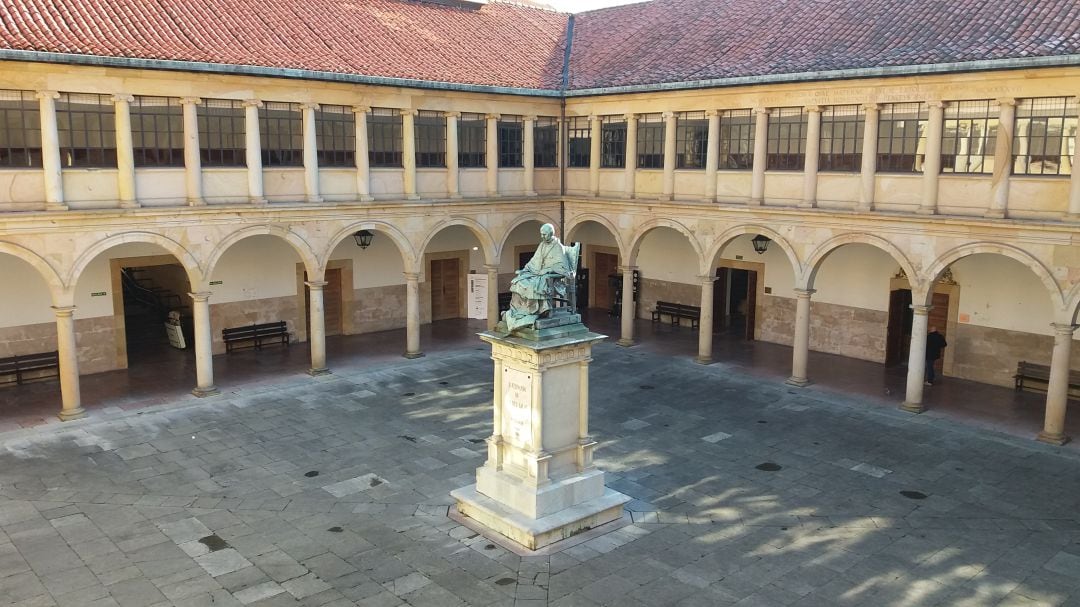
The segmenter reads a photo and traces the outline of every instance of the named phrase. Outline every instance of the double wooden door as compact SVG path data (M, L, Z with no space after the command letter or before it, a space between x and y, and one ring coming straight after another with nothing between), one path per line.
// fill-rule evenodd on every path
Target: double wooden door
M889 321L886 342L886 365L906 364L909 356L913 316L911 291L907 289L898 289L890 292ZM947 339L947 333L949 302L949 295L945 293L933 293L932 308L928 315L928 327L936 327L939 333Z
M431 260L429 271L429 280L431 287L431 297L432 317L434 321L461 317L461 279L460 260L456 258L451 259Z
M593 266L590 270L590 278L593 283L593 298L590 302L590 306L598 308L610 309L612 305L612 299L613 293L608 276L618 273L618 256L614 254L602 253L595 253L593 259Z

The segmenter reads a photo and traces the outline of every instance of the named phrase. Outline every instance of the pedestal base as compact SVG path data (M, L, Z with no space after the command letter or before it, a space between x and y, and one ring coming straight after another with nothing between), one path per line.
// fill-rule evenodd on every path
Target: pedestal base
M62 421L69 421L83 418L86 416L86 412L81 406L77 408L69 410L63 410L58 414L58 418Z
M451 491L451 495L457 502L457 508L460 513L475 520L482 525L516 542L534 550L572 536L578 533L618 519L622 516L623 507L631 498L606 487L603 495L547 516L534 519L506 507L477 491L475 484Z
M403 354L403 358L410 359L415 359L424 357L426 355L422 352L407 352Z
M1053 445L1060 446L1070 442L1070 437L1063 434L1049 434L1044 431L1038 434L1036 438L1038 441Z
M314 377L319 376L330 374L329 368L325 367L319 368L312 368L307 371L309 375Z
M200 398L212 396L220 394L219 390L215 387L212 386L208 388L201 388L197 387L191 391L193 395Z
M793 376L788 378L785 382L785 384L796 387L806 387L812 383L809 379L805 378L798 378Z
M910 403L906 401L900 405L900 409L908 412L916 414L920 414L926 411L926 406L922 403Z

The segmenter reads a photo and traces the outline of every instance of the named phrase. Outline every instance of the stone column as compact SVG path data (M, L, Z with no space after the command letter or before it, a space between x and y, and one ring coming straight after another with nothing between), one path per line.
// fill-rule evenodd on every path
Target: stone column
M630 266L622 266L618 268L622 275L621 330L621 338L616 342L618 346L629 347L634 345L634 339L633 335L634 331L635 309L633 294L633 273L636 267Z
M499 306L498 299L499 289L498 284L499 266L494 264L485 264L487 279L487 330L493 330L500 319L499 318Z
M785 383L799 387L803 387L810 384L807 374L810 331L810 303L811 297L815 290L811 289L794 289L797 299L793 346L793 356L792 375Z
M926 362L925 358L928 330L928 314L932 306L912 304L911 308L914 312L911 333L905 400L900 409L914 413L922 413L926 408L923 401Z
M353 106L352 110L354 114L355 122L355 163L357 171L356 177L359 202L366 202L374 200L371 194L370 181L369 146L368 139L367 118L370 108L366 106Z
M419 272L406 272L407 300L406 304L407 322L406 328L407 332L407 345L404 357L412 359L424 356L420 348L420 311Z
M599 115L593 115L589 117L590 127L590 165L589 169L590 185L590 195L594 197L599 196L600 180L601 150L601 140L602 136L601 127L601 121Z
M61 391L62 409L59 415L60 420L66 421L80 418L85 416L85 411L81 405L81 398L76 337L73 314L75 306L52 306L56 319L59 369Z
M807 128L804 163L804 186L803 199L798 206L804 208L812 208L816 206L816 197L818 177L821 117L822 108L818 106L806 106L807 116Z
M665 121L664 140L664 159L662 200L670 200L674 199L675 179L676 155L676 135L677 119L675 113L671 112L664 112L663 115Z
M309 335L311 354L311 367L308 372L312 377L329 373L326 363L326 339L324 305L324 288L327 283L326 281L304 281L308 288L309 298Z
M765 173L767 164L768 124L768 117L770 112L769 108L755 108L753 111L755 115L755 131L754 150L752 170L752 184L750 204L754 206L764 205Z
M447 184L448 196L453 199L461 197L459 185L459 151L458 128L458 119L462 113L459 112L448 112L446 115L446 152Z
M1054 323L1054 343L1051 361L1045 410L1044 429L1037 437L1039 441L1057 445L1065 444L1071 439L1064 434L1064 428L1068 398L1071 348L1076 325Z
M499 114L486 114L486 128L487 134L485 144L486 142L487 171L486 175L487 183L487 192L488 196L498 196L498 171L499 167L498 156L498 126Z
M124 208L136 208L140 206L137 199L136 191L133 140L130 112L130 104L134 101L134 97L130 95L115 95L110 98L114 104L115 116L115 131L118 175L117 173L117 184L119 199L119 207Z
M637 139L638 128L637 115L633 113L627 113L625 117L627 128L625 155L624 192L624 196L629 199L633 199L636 195Z
M1078 129L1074 140L1074 153L1072 159L1070 186L1066 219L1072 221L1080 221L1080 129Z
M416 200L420 198L417 192L415 119L418 112L412 109L402 109L402 135L403 139L402 154L403 178L405 199Z
M707 110L706 115L708 119L708 130L706 156L704 195L704 200L711 203L716 202L717 194L717 178L719 154L720 112L716 110Z
M523 133L523 158L525 196L536 196L535 185L535 162L534 157L535 147L534 143L536 116L524 116Z
M701 293L699 327L698 354L695 362L702 364L708 364L712 362L713 335L713 298L715 277L708 275L700 276L701 282Z
M1011 174L1013 169L1012 148L1015 129L1016 104L1015 99L1009 98L997 99L999 106L999 123L996 135L994 155L994 168L991 184L991 196L990 207L984 215L988 218L1006 218L1008 204Z
M864 132L862 146L860 183L859 196L857 210L865 212L873 210L876 185L877 148L878 138L880 105L875 103L864 104L865 115Z
M939 101L932 101L927 103L929 110L925 155L923 165L923 189L922 200L916 213L932 215L937 213L938 197L938 190L941 166L941 149L943 130L943 111L946 103Z
M35 94L39 101L42 154L46 211L67 210L68 208L64 201L62 174L62 162L59 149L59 141L55 105L55 100L59 98L59 93L54 91L40 91Z
M197 106L202 100L196 97L185 97L180 99L183 115L184 143L185 183L188 206L204 206L206 203L203 197L203 192L201 176L201 157L197 113Z
M301 104L303 131L303 153L304 177L306 201L310 203L316 203L324 201L320 195L317 131L314 113L319 109L319 105L315 103L305 103Z
M214 384L212 341L212 331L210 319L209 302L210 292L189 293L193 300L193 311L197 381L197 387L192 391L195 396L200 397L215 395L219 393Z
M245 109L245 138L249 199L252 204L266 204L264 193L262 167L260 129L259 120L259 110L264 104L256 98L242 102Z

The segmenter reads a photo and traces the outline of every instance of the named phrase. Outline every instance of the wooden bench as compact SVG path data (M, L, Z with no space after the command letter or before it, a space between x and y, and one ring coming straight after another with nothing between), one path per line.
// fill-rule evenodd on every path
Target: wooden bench
M32 381L59 377L58 351L44 353L21 355L0 359L0 385L13 384L22 384Z
M1044 392L1047 390L1050 374L1050 366L1038 364L1019 360L1015 377L1015 389L1019 391L1026 388ZM1076 371L1070 371L1068 381L1068 390L1071 392L1075 390L1080 390L1080 372ZM1030 381L1035 381L1043 384L1035 388L1025 384Z
M288 346L290 342L290 337L284 320L270 323L256 324L242 327L228 328L222 330L222 337L228 353L236 349L250 348L261 349L264 344L276 344Z
M655 309L652 312L652 322L660 322L661 315L669 315L672 326L679 326L684 318L690 320L692 328L697 328L700 320L700 307L661 301L657 301Z

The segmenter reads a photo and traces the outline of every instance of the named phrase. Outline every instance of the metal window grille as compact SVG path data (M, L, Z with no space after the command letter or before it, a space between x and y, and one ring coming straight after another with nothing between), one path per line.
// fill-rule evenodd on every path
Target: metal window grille
M260 136L263 167L290 167L303 166L303 132L302 113L299 104L295 103L265 102L259 110Z
M701 169L705 167L707 153L709 145L708 136L708 120L704 111L682 112L676 115L676 169Z
M416 161L417 167L426 168L438 168L446 166L446 119L442 112L421 110L415 119Z
M879 119L877 158L877 171L882 172L900 172L913 173L922 171L925 151L928 111L926 103L899 103L885 104L882 108Z
M459 167L468 168L482 168L486 166L486 123L484 115L463 113L458 123L459 153Z
M72 167L115 168L117 164L116 151L115 110L110 96L95 94L71 94L63 93L57 101L56 108L60 152L63 166Z
M941 159L942 172L950 173L992 173L994 165L994 151L999 120L999 105L993 100L952 101L944 110L944 117Z
M39 104L33 91L0 90L0 168L42 168L42 159Z
M572 168L589 168L591 160L591 125L588 117L573 117L568 119L567 126L568 166Z
M820 144L819 155L819 170L828 171L859 172L861 168L863 136L865 128L865 115L861 105L841 105L824 107L821 116Z
M372 108L370 117L368 119L369 161L371 167L401 168L403 156L403 120L399 110L388 108Z
M1078 125L1076 97L1054 97L1045 98L1021 99L1017 106L1013 150L1014 174L1031 175L1071 175L1075 169L1071 164L1075 149Z
M664 147L665 123L662 114L643 114L638 117L637 146L637 168L652 169L663 168L664 162Z
M725 110L720 115L719 158L718 166L722 169L739 170L752 170L753 162L755 127L753 112L749 109L738 110Z
M135 167L184 167L183 142L183 110L177 98L136 96L130 106L130 112L134 161Z
M558 123L554 118L546 117L539 117L534 124L534 166L540 168L558 167Z
M626 119L621 116L602 116L601 121L601 168L625 168L625 162L627 127Z
M503 116L497 123L497 138L499 154L498 161L498 167L523 167L523 123L521 117Z
M234 100L208 99L197 107L197 117L199 136L201 164L205 167L246 167L245 134L245 117L242 102Z
M774 108L768 117L767 147L766 170L795 171L803 170L805 163L805 153L807 117L803 107L786 107L782 108Z
M335 105L320 105L320 109L315 111L315 123L317 147L317 160L320 167L354 167L356 151L356 128L355 115L351 107Z

